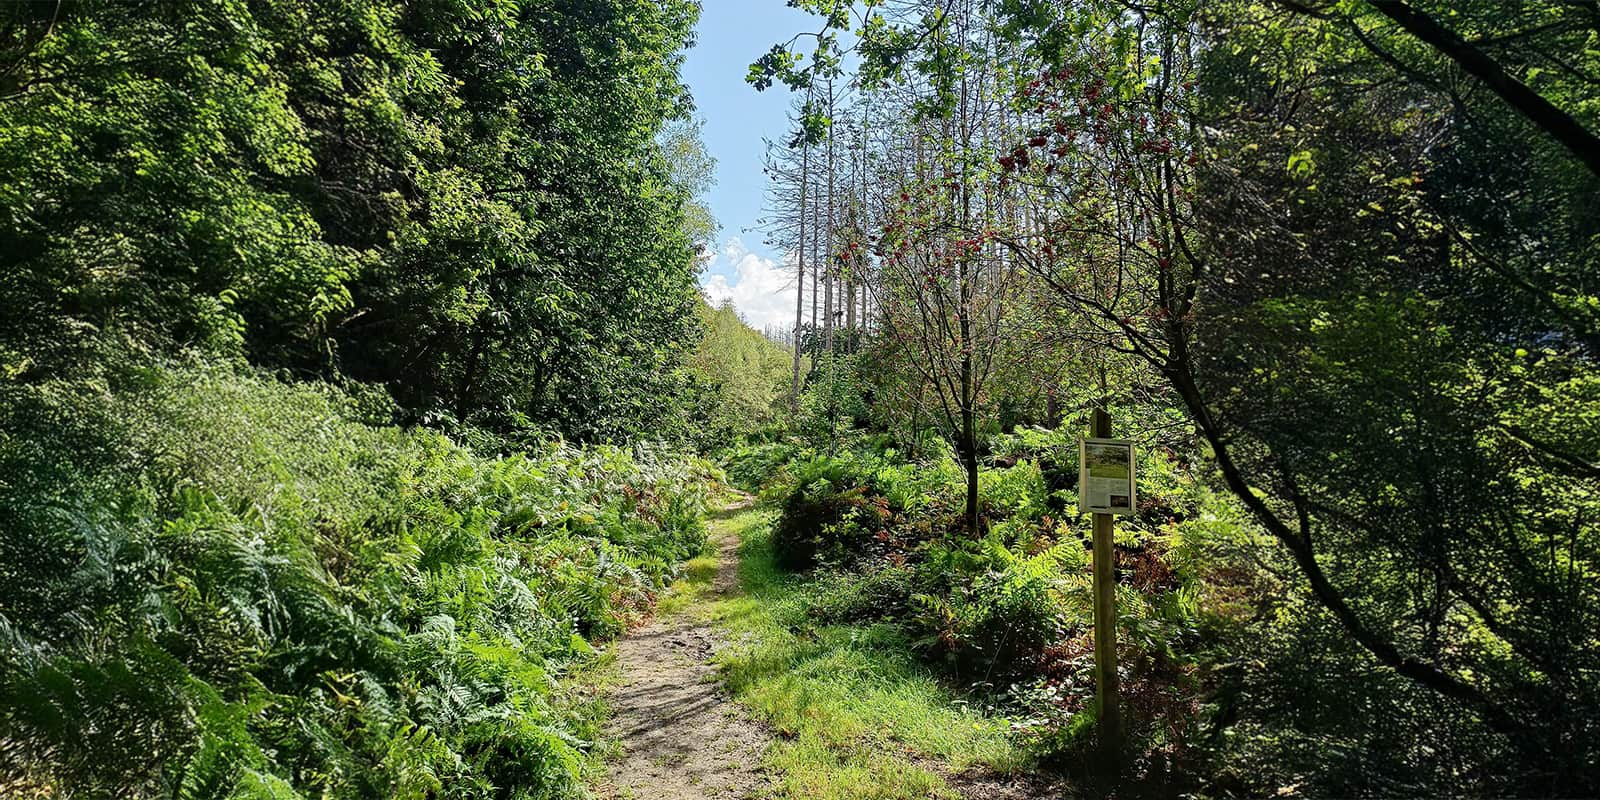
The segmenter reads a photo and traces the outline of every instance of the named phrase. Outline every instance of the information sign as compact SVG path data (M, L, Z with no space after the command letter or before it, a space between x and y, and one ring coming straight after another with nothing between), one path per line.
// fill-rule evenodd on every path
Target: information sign
M1134 449L1132 441L1086 437L1080 440L1080 476L1079 485L1080 509L1085 512L1134 515L1136 505L1136 483Z

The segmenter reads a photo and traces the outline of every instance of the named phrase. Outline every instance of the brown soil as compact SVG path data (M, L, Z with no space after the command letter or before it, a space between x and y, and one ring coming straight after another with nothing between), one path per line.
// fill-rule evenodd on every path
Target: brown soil
M975 771L947 776L949 786L967 800L1064 800L1077 795L1069 792L1065 784L1038 776L1001 776Z
M608 782L599 788L600 797L618 800L732 800L757 796L767 784L760 762L770 740L763 728L743 716L738 706L719 688L711 659L721 643L711 623L686 612L655 619L619 640L615 648L619 678L608 697L612 715L607 734L618 742L623 753L611 766ZM736 537L714 521L711 534L720 559L712 591L721 596L737 585ZM716 515L723 518L746 506L747 501Z

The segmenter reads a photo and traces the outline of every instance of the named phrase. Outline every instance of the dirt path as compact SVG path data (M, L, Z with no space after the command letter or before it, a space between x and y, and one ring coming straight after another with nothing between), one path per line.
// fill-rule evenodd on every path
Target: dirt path
M718 686L714 668L709 662L720 643L713 626L690 609L657 618L618 641L615 648L619 678L608 696L612 715L607 734L620 742L624 754L611 766L608 782L599 788L600 796L617 800L732 800L754 796L766 783L759 765L769 739L763 729L742 716L737 706ZM712 595L724 595L737 585L737 539L721 521L747 506L748 501L712 516L711 536L719 557Z

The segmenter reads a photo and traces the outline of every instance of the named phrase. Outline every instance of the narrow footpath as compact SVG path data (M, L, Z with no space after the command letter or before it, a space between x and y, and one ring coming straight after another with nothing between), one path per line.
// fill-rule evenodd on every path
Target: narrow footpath
M737 589L738 540L725 521L749 506L747 498L710 516L710 537L717 556L710 598L699 598L693 606L659 613L651 622L621 638L615 645L617 679L608 696L612 716L606 733L622 747L622 754L611 766L608 781L600 787L600 796L614 800L735 800L757 796L768 783L760 766L770 740L762 727L745 717L742 710L719 685L712 659L722 641L702 610L705 604Z

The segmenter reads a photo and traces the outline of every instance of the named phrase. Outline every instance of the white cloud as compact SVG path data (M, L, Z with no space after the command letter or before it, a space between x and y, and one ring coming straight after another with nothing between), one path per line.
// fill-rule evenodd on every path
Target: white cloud
M728 240L702 272L702 289L711 304L716 307L729 299L750 326L758 330L768 326L786 328L793 325L796 292L793 272L774 261L750 252L738 237ZM725 274L711 274L714 270L730 268L735 272L732 282Z

